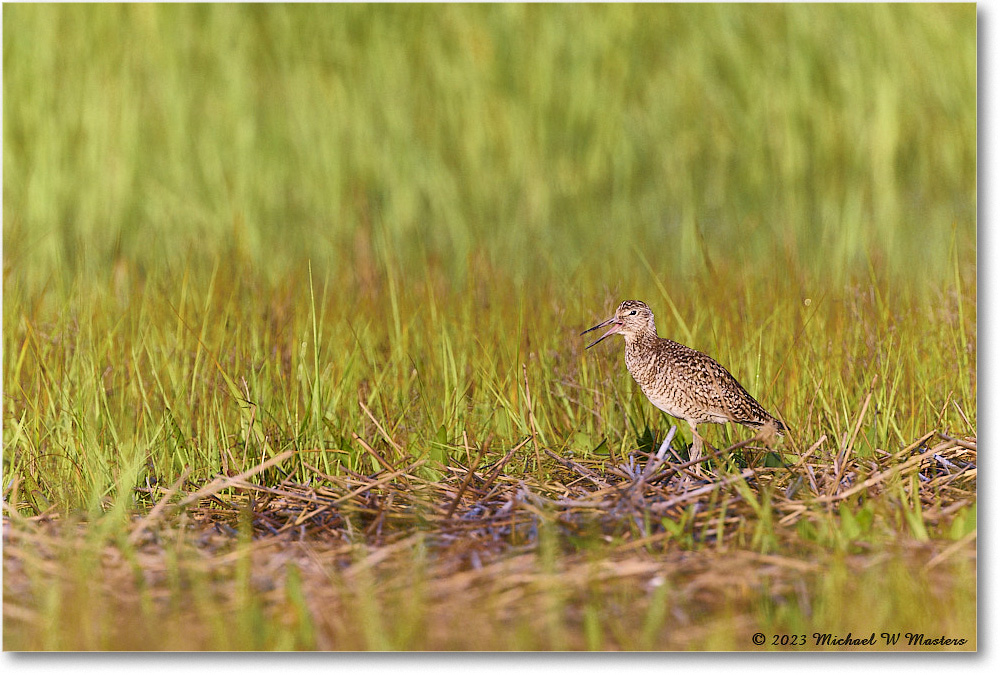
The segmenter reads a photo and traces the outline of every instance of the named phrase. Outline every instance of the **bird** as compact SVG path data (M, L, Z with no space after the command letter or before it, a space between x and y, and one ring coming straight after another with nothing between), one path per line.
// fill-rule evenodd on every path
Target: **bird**
M652 311L646 303L636 300L624 300L611 318L582 332L581 336L610 324L610 329L585 349L591 348L613 334L622 334L625 341L625 361L627 369L643 393L654 406L675 418L685 420L691 428L693 437L689 458L693 462L701 458L703 443L697 429L698 424L735 422L756 429L768 426L782 436L787 426L768 412L735 378L731 373L710 356L672 340L658 336Z

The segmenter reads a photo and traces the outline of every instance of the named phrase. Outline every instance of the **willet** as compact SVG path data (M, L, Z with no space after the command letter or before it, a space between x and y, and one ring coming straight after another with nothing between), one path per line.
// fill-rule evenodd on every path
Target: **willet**
M669 339L657 336L653 313L644 302L626 299L617 309L613 317L589 329L582 334L610 325L611 329L586 348L594 346L610 335L621 334L625 340L625 360L628 371L652 404L673 417L685 420L692 428L693 438L690 459L695 460L702 456L702 440L697 431L697 424L734 422L757 429L770 424L779 435L786 429L784 424L766 411L723 366L707 355Z

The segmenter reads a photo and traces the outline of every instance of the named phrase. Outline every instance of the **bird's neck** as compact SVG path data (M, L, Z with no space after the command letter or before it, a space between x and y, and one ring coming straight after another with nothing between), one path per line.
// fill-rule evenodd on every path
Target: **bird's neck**
M640 331L624 335L626 344L629 349L641 348L648 345L654 344L658 338L658 336L654 327L647 327Z

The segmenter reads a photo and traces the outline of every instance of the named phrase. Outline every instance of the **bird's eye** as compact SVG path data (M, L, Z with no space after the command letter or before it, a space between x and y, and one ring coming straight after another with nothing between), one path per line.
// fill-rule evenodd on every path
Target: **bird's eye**
M630 313L630 315L636 315L637 311L638 310L632 310Z

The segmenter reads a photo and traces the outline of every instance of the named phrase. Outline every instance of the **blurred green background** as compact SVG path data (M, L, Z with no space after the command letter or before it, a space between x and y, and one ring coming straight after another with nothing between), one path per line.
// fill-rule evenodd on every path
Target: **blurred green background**
M976 207L976 5L306 5L9 5L4 8L4 276L30 295L42 288L107 282L123 269L145 275L248 264L264 280L299 277L308 262L323 275L347 279L370 273L371 259L393 259L406 274L432 266L453 282L466 280L482 261L517 280L590 278L598 284L648 274L635 253L640 250L658 275L676 279L730 267L833 284L874 270L917 285L954 277L956 254L974 278Z

